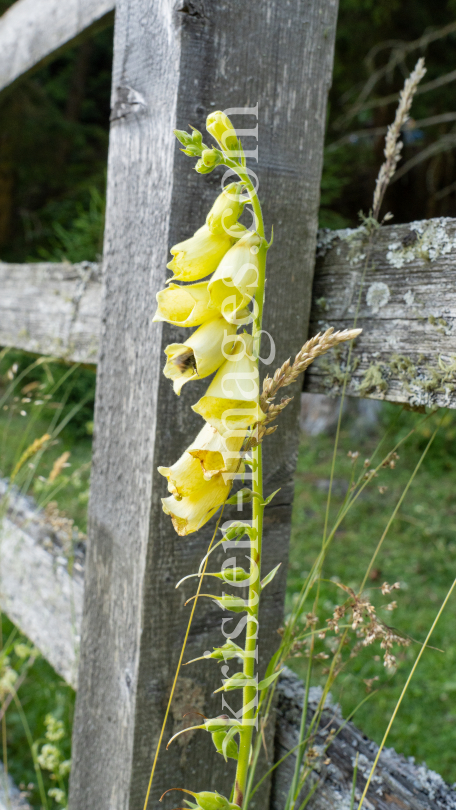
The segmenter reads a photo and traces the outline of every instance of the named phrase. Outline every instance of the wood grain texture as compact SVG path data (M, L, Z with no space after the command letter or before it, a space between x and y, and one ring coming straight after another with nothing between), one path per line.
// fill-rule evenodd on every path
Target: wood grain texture
M360 296L360 304L357 325L364 330L356 342L353 356L356 365L346 392L353 396L363 395L422 406L456 407L456 219L443 218L396 226L392 225L381 228L375 237L371 261L361 286L364 269L367 239L363 230L320 233L320 251L314 282L311 326L312 334L328 327L345 328L352 326ZM341 385L337 383L338 362L326 358L310 367L305 379L305 391L338 394ZM378 385L367 386L366 372L373 364L376 368Z
M266 326L277 342L277 363L299 348L306 335L314 257L326 101L332 65L337 0L267 0L257 5L235 0L175 4L170 0L120 0L117 6L105 250L105 297L99 364L86 588L71 783L71 809L142 808L153 755L188 615L182 604L192 593L191 585L176 592L173 585L182 575L194 571L207 546L210 527L187 540L178 539L160 506L166 483L156 472L157 465L175 462L202 424L190 409L206 386L189 386L178 400L162 373L164 346L180 336L179 330L150 323L157 291L164 286L169 247L199 228L219 189L220 175L199 177L173 140L172 127L203 126L207 114L213 109L259 105L259 175L268 231L274 222L277 238L270 256ZM265 570L287 555L297 434L299 396L267 450L267 492L281 484L282 490L266 519ZM234 770L214 753L211 741L200 734L198 741L191 734L162 754L150 806L164 789L177 784L226 790ZM207 715L221 713L221 699L210 694L220 683L220 673L206 664L184 670L167 735L182 725L182 714L193 707ZM200 605L187 648L189 658L222 641L220 610ZM261 618L261 628L269 646L263 645L263 660L272 652L283 603L285 567L268 590ZM233 118L238 127L256 126L254 118ZM171 794L162 804L171 808ZM297 234L303 247L295 250Z
M7 512L0 525L0 604L2 609L39 650L55 669L71 686L76 687L79 640L82 617L83 581L82 553L79 549L70 574L70 566L62 548L62 537L30 500L13 492L6 495L9 505ZM6 483L0 480L0 498L7 493Z
M77 362L96 363L101 322L101 280L99 267L96 263L85 262L78 264L54 263L10 264L0 262L0 345L16 347L30 352L57 357Z
M336 730L337 734L326 755L321 757L309 779L310 787L319 779L320 784L307 806L308 810L347 810L350 806L354 764L359 753L355 808L359 801L372 765L379 747L367 738L351 723L345 724L337 706L327 704L314 747L324 746L330 728ZM441 776L429 769L424 764L416 765L413 758L406 759L391 749L384 749L363 806L367 810L456 810L456 790L445 783ZM275 747L275 761L284 756L299 742L299 721L302 709L304 692L303 683L287 669L280 679L278 690L279 695ZM293 775L294 755L290 755L275 771L272 790L271 810L283 810L285 798ZM321 694L319 688L311 688L308 721L312 716ZM300 801L304 799L306 793L304 789ZM325 763L326 757L331 761Z
M0 18L0 94L21 78L38 68L67 48L113 22L114 0L17 0Z

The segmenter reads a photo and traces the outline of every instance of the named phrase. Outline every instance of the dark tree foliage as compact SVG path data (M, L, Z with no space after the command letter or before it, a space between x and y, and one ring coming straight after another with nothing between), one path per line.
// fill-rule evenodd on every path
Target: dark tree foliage
M109 123L110 76L112 57L112 30L107 30L81 46L74 48L23 82L0 103L0 259L17 261L66 258L71 261L96 259L101 251L104 214L104 192ZM392 121L396 101L360 109L354 116L348 114L372 71L386 64L394 48L456 21L456 0L341 0L337 36L334 79L329 102L327 143L322 190L321 224L331 227L357 224L359 210L369 211L375 179L382 157L384 135L375 133L365 138L365 130L376 131ZM398 223L438 215L456 216L456 168L452 143L425 159L390 187L383 211L392 210ZM423 83L442 77L456 68L456 32L409 53L372 88L365 101L369 102L397 92L419 56L424 54L428 72ZM403 164L445 136L456 136L456 119L431 126L411 125L404 134ZM411 112L416 121L454 111L453 95L456 81L417 96ZM0 13L6 10L12 0L0 0Z
M95 260L102 250L105 181L109 125L109 106L112 56L112 29L108 29L63 55L21 83L0 102L0 258L7 261L54 260L65 258L71 261ZM0 0L0 11L10 4Z
M347 114L371 74L366 58L370 53L376 70L386 64L393 48L420 38L425 33L456 22L456 0L341 0L337 34L333 85L330 94L326 155L323 181L321 223L329 227L357 224L357 214L360 209L367 212L371 203L376 174L382 160L384 135L375 135L369 138L352 135L352 141L331 149L335 143L351 133L383 127L392 122L397 101L362 110L350 119ZM397 223L435 216L456 216L456 188L449 188L456 180L456 168L454 158L456 143L456 114L454 121L438 123L432 126L411 126L405 133L402 166L411 158L446 135L455 134L455 146L436 153L420 163L390 187L382 212L392 211ZM408 54L398 66L378 82L368 96L367 101L388 96L400 90L405 77L421 54L425 57L427 72L422 85L456 70L456 31ZM454 111L455 80L436 89L416 96L412 109L412 118L416 121Z

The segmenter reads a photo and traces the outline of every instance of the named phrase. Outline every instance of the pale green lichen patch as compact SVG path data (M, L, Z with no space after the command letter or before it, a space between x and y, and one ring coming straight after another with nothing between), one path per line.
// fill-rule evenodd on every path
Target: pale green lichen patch
M380 309L386 305L390 299L391 295L388 285L383 282L374 282L369 287L366 294L366 300L368 305L374 314L378 313Z
M427 364L424 357L419 356L416 362L409 357L404 355L393 354L390 361L371 364L363 374L357 389L361 396L376 392L385 395L391 384L392 380L399 380L408 396L409 403L414 406L420 406L437 407L436 394L443 395L448 405L451 396L456 390L456 355L439 356L437 367ZM439 405L443 404L439 396Z
M435 316L432 314L430 314L427 319L430 326L432 326L439 333L443 335L447 335L451 332L451 328L448 323L443 317Z
M333 248L333 242L337 239L342 243L346 243L348 247L348 259L351 266L355 266L361 263L366 257L364 250L365 245L369 235L369 227L364 224L354 229L349 228L333 231L329 229L322 229L318 232L317 247L317 257L321 258L325 256L327 252ZM338 255L341 253L341 243L335 248Z
M326 311L328 307L327 301L326 297L323 296L315 300L315 305L320 309L323 311Z
M397 240L389 244L386 256L387 260L390 265L399 269L406 264L419 260L431 262L441 256L446 255L456 250L456 238L450 231L449 225L453 220L443 217L422 222L418 221L410 223L410 229L407 235L401 241Z
M387 371L385 364L379 363L372 363L363 374L361 382L358 384L357 389L361 396L365 396L370 393L374 392L379 393L383 393L387 391L389 386Z

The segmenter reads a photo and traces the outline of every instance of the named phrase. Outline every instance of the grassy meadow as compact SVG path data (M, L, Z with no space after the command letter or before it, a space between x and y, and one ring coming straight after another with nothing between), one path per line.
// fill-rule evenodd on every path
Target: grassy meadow
M448 411L429 416L402 411L402 407L384 404L372 432L361 437L356 422L344 416L336 459L329 527L346 495L354 461L346 454L360 452L355 469L362 470L366 458L372 458L381 439L377 461L414 427L416 431L400 448L393 469L387 465L368 485L335 534L324 565L317 612L322 625L345 598L337 582L358 590L389 518L438 424L438 432L386 537L368 578L366 590L384 622L412 640L409 647L396 649L398 666L395 674L384 667L378 642L347 660L332 692L347 716L371 690L371 698L358 710L355 721L367 735L379 742L415 656L454 577L456 566L456 505L453 482L456 472L456 417ZM90 467L94 373L51 363L28 370L33 358L17 351L4 356L0 368L3 395L12 381L7 376L13 366L15 379L25 372L0 409L0 472L8 477L27 446L47 432L53 437L44 453L25 463L15 479L18 487L32 495L43 507L51 500L84 533L85 529ZM430 642L435 649L427 650L408 691L388 741L396 750L423 760L450 781L456 781L456 643L454 637L454 603L452 599ZM288 610L319 550L324 522L335 437L326 434L314 438L302 434L298 461L287 596ZM61 750L68 750L74 694L41 658L36 659L18 693L34 741L43 737L45 715L50 712L65 724L66 733ZM19 709L12 704L7 712L8 766L17 784L30 786L30 799L38 808L40 804L32 756ZM307 658L294 656L289 664L300 676L305 674ZM54 464L65 452L70 454L55 480L49 483ZM399 581L402 587L386 598L381 595L380 585ZM325 661L317 661L313 683L323 682ZM3 617L3 639L17 633L7 618ZM398 607L390 613L380 606L395 600ZM317 651L324 653L331 640L317 642ZM21 662L12 655L10 666L20 668ZM21 641L19 634L13 636L13 642ZM313 592L307 609L312 610ZM53 784L44 773L46 785ZM48 798L49 808L57 806Z

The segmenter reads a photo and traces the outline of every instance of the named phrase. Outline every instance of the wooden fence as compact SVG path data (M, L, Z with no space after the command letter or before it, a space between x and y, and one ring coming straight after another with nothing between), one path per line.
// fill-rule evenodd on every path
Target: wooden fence
M312 306L311 301L327 93L331 77L338 0L264 0L260 5L236 0L118 0L116 5L107 206L103 268L91 263L10 265L0 262L0 344L97 365L97 389L87 559L81 554L69 575L58 527L50 527L25 499L13 499L2 539L1 598L2 607L77 690L70 800L71 810L141 810L154 752L187 619L182 603L189 594L174 591L174 583L199 562L208 532L184 541L177 539L160 507L163 483L155 468L173 461L196 431L197 419L188 408L196 390L176 398L161 372L163 347L181 334L175 328L150 323L157 290L164 287L169 246L197 229L216 193L217 178L200 179L177 150L172 127L201 126L212 109L250 108L249 114L234 121L242 128L259 126L259 174L267 224L277 226L268 277L265 328L275 336L279 364L301 346L310 330L351 325L363 272L364 230L320 234ZM454 406L456 297L451 265L456 249L456 220L433 220L383 228L375 242L373 264L362 293L359 324L365 329L356 346L348 394L422 404ZM108 0L18 0L0 20L0 91L14 92L15 83L46 60L109 21L114 5ZM287 557L298 433L298 395L266 448L267 488L282 490L265 515L265 564L268 569ZM223 790L229 778L208 739L173 748L161 758L151 807L155 807L160 787L180 782ZM196 666L181 679L170 729L179 727L186 708L209 708L218 674ZM266 594L259 639L265 661L273 650L260 639L272 639L282 616L286 564ZM345 362L344 355L323 361L306 376L305 390L330 394L339 391ZM207 609L198 616L189 639L188 654L208 648L219 640L219 611ZM387 784L397 807L455 807L427 787L414 788L411 774L408 799ZM274 781L272 796L260 795L254 807L280 808L281 770ZM375 783L365 806L384 808ZM287 745L285 725L279 723L276 746ZM341 786L338 806L333 792L332 805L343 807L348 793Z

